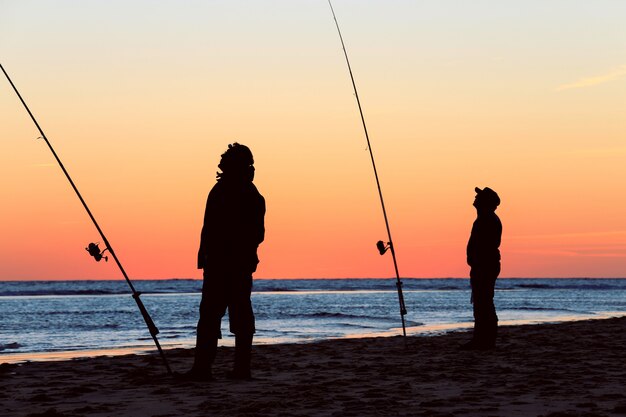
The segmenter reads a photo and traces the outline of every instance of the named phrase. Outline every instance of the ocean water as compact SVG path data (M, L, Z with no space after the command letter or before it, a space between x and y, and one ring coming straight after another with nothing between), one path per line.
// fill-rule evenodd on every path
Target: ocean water
M0 363L3 355L67 351L79 352L94 349L129 349L153 348L153 342L127 286L123 280L115 281L42 281L32 282L0 281ZM401 334L401 325L395 279L335 279L331 280L255 280L252 298L257 324L255 343L305 342L335 338ZM552 322L588 318L626 315L626 279L499 279L497 283L496 304L501 324ZM469 285L467 279L403 279L404 296L408 312L406 319L408 334L433 333L470 327L472 322ZM193 347L194 341L202 281L196 280L138 280L133 282L160 332L159 339L163 347ZM223 322L224 344L233 344L226 316Z

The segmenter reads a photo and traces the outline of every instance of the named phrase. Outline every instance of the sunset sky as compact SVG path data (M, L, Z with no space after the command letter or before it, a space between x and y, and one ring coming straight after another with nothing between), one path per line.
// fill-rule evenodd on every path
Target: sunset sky
M386 234L374 177L347 69L328 3L324 0L244 1L86 1L0 0L0 59L80 189L131 278L200 278L195 262L206 196L214 182L220 154L234 141L249 145L256 158L256 185L267 200L266 241L261 245L257 278L393 277L391 256L379 256L374 244ZM575 1L335 0L333 4L346 42L378 166L402 277L466 277L465 248L474 215L474 186L494 188L501 196L503 277L626 277L626 2L617 0ZM0 279L120 279L115 263L94 262L83 248L101 239L4 76L0 80Z

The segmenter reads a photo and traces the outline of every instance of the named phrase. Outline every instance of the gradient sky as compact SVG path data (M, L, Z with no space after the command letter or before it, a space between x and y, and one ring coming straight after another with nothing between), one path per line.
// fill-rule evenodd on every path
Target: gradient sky
M250 146L256 158L256 184L267 200L266 241L260 248L259 278L308 277L393 277L391 257L378 255L374 242L387 239L374 178L347 70L328 4L324 1L86 1L0 0L0 58L83 194L131 278L199 278L195 263L206 195L213 184L219 156L233 140ZM472 204L475 186L489 186L499 193L503 202L498 212L504 224L502 277L626 277L626 2L618 0L430 1L335 0L334 6L346 42L375 153L402 277L466 277L465 247L475 213ZM83 279L121 278L113 262L97 263L83 250L87 243L101 240L79 202L5 78L0 79L0 279Z

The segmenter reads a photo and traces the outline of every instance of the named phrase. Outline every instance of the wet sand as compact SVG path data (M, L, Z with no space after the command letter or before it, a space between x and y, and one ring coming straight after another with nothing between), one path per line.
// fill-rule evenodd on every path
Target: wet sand
M232 363L232 348L220 348L214 370L216 380L209 382L178 382L167 375L157 355L106 356L51 362L34 362L0 365L0 416L58 417L101 416L491 416L626 416L626 317L565 323L500 327L500 344L495 351L461 351L457 347L469 338L469 333L459 332L438 336L411 336L406 348L401 337L337 340L306 344L255 346L253 362L255 380L249 381L232 381L224 378ZM168 357L174 370L182 372L192 365L192 350L168 350Z

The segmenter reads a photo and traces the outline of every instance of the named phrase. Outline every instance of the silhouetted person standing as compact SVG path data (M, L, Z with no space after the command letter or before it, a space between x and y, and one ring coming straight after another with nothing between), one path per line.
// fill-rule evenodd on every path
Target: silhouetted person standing
M498 320L493 299L496 280L501 270L499 246L501 242L502 228L501 222L495 211L500 203L500 199L496 192L487 187L483 189L475 188L476 196L473 204L477 211L477 217L473 225L467 248L467 262L470 267L470 280L472 291L472 296L474 320L474 330L472 340L464 345L464 349L490 349L495 347Z
M211 367L216 355L218 341L221 337L221 320L228 308L230 331L235 334L235 353L234 368L230 376L235 379L250 379L250 365L252 341L255 330L255 321L251 302L252 276L258 265L257 248L264 239L264 229L265 201L253 183L254 176L253 155L246 146L234 142L221 157L216 183L210 192L207 200L198 258L198 267L203 269L203 284L194 365L185 376L190 379L207 380L212 378Z

